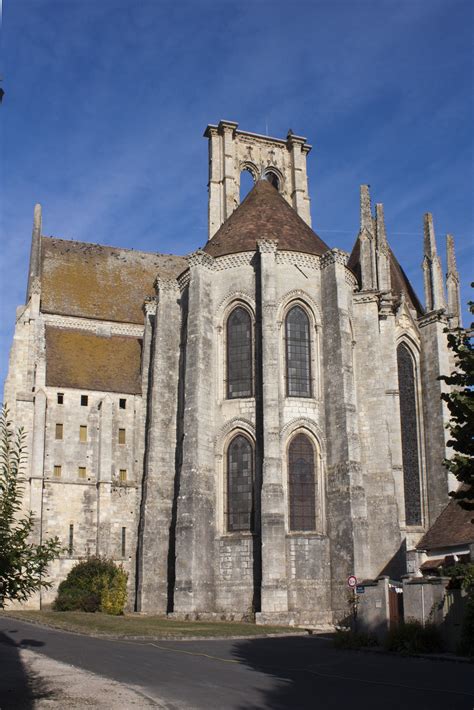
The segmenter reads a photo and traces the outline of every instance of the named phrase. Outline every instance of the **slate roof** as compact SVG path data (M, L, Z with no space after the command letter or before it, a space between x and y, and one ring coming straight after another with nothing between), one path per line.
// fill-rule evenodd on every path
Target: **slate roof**
M474 542L474 524L471 522L474 517L474 511L464 510L456 500L451 500L428 531L424 535L417 545L417 549L429 550L456 546L469 543Z
M391 249L390 250L390 272L392 289L396 295L403 293L413 309L417 311L418 315L423 315L424 310L410 282ZM361 288L361 280L360 255L360 241L358 236L353 248L347 265L355 275Z
M46 386L117 392L127 394L141 394L141 360L142 340L137 338L120 336L105 337L78 330L66 330L46 325Z
M329 248L286 201L268 181L261 179L205 246L204 251L215 257L241 252L256 251L256 243L258 239L267 239L278 240L278 249L318 255L324 254Z
M144 322L143 305L146 296L155 294L154 281L158 275L167 278L175 278L188 267L185 257L149 253L48 237L41 237L41 310L48 313L140 324Z

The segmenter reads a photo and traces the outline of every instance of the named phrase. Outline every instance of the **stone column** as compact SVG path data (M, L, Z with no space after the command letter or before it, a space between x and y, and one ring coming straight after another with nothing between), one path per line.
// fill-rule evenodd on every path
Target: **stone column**
M443 459L448 456L447 442L449 435L446 425L450 419L447 405L441 398L441 393L450 391L448 385L437 378L443 374L450 374L451 368L446 334L447 322L444 310L430 312L419 319L420 335L422 343L420 360L423 404L423 415L425 426L426 483L428 503L428 515L427 526L431 526L448 502L448 491L457 488L458 482L443 466Z
M177 506L176 541L176 576L174 600L174 612L181 613L212 611L215 606L214 572L215 568L215 485L214 452L215 374L212 365L214 353L212 272L214 260L208 255L199 250L188 258L190 272L184 392L184 401L182 459Z
M33 430L30 471L30 496L29 509L34 513L35 519L35 524L34 537L36 542L41 542L43 490L44 470L45 440L47 403L47 398L44 390L40 389L36 391L34 399Z
M111 530L111 491L113 471L113 403L110 395L105 395L100 404L99 419L99 451L97 493L97 554L110 556L111 552L109 547Z
M360 460L360 446L356 413L352 355L352 336L349 318L349 308L353 288L346 283L346 270L347 254L334 248L321 258L321 299L324 304L323 315L323 335L322 342L327 449L327 517L331 551L332 606L337 620L347 613L346 590L347 575L354 574L363 578L371 567L368 558L368 535L367 512L363 475Z
M306 157L312 147L307 144L305 138L289 133L287 139L287 146L291 156L292 178L293 184L291 198L293 207L302 219L311 227L310 199L308 194L306 160Z
M158 296L156 306L155 325L150 364L151 386L148 394L147 441L141 510L140 575L138 607L140 611L150 613L165 613L168 609L168 560L170 540L170 531L176 469L176 418L178 391L180 328L181 319L180 302L180 293L177 281L158 278L156 284Z
M279 364L279 338L276 323L276 289L275 278L277 242L270 240L259 240L258 247L260 260L261 328L261 343L262 363L263 459L261 501L262 577L261 604L261 616L267 618L272 615L288 611L288 597L286 567L285 499L283 486L280 439Z

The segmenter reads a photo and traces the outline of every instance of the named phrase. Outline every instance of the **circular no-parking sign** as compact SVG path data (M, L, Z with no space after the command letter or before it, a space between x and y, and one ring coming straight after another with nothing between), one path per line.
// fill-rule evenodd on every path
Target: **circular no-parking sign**
M350 575L347 580L347 583L350 588L355 588L357 585L357 579L354 575Z

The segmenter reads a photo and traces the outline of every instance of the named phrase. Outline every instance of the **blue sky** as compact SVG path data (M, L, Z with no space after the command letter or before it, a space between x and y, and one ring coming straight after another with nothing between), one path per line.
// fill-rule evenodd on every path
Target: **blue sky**
M2 253L0 357L0 381L6 372L16 306L24 302L34 202L43 204L43 234L165 253L187 253L204 244L207 232L207 146L202 134L206 125L223 118L239 122L240 129L284 137L290 127L313 145L308 164L314 228L329 245L350 250L358 229L358 185L371 184L373 202L384 202L390 243L421 297L422 213L433 212L439 250L444 258L446 231L455 235L465 303L470 296L468 285L473 276L473 55L474 3L470 0L319 0L309 2L198 0L192 2L149 0L3 0L1 73L6 94L0 110L2 129Z

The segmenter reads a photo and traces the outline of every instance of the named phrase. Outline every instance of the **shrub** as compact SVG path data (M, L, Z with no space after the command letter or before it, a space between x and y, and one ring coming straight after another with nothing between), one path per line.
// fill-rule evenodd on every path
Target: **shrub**
M426 623L423 627L422 623L416 620L408 620L407 622L401 623L397 626L389 631L385 640L385 648L390 651L394 651L403 654L439 652L444 650L444 644L438 627L431 623Z
M334 638L334 646L339 649L354 649L377 646L378 644L377 638L373 635L369 633L338 629Z
M53 608L58 611L72 611L76 610L90 612L100 611L107 614L116 615L123 614L127 594L126 589L127 575L123 568L118 566L111 560L98 557L92 557L77 564L69 573L66 579L59 585L58 592Z

